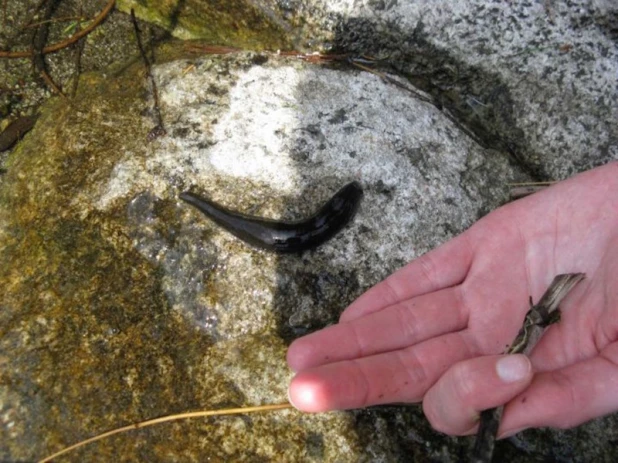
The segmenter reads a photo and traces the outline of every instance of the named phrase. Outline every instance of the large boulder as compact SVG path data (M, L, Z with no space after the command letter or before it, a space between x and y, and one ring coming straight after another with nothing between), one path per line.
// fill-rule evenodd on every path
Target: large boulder
M447 240L508 199L508 181L557 178L616 158L616 44L611 22L616 8L600 3L578 9L478 2L453 7L451 2L307 2L253 2L301 49L333 47L354 59L326 65L268 53L201 54L199 46L167 46L158 52L154 73L167 136L148 137L156 123L152 90L140 64L130 65L120 75L85 74L74 101L49 101L35 127L10 156L0 179L0 421L0 459L31 461L81 439L117 426L179 411L285 402L290 373L284 363L286 344L293 338L333 322L350 301L398 267ZM71 461L269 460L280 461L458 461L470 450L470 439L449 438L432 431L417 406L397 407L315 415L286 411L244 417L186 421L147 429L97 443L68 456ZM308 216L352 179L364 186L364 196L357 217L340 234L314 251L280 256L249 247L177 198L188 189L246 214L290 220ZM497 447L501 457L523 462L533 458L613 460L617 420L613 415L570 431L533 430ZM224 44L248 46L232 37Z
M366 71L325 69L290 58L245 53L169 60L153 68L168 136L146 142L152 126L151 99L139 64L115 80L92 74L82 81L76 101L49 103L34 130L10 157L2 187L1 305L3 362L7 457L29 459L120 424L188 409L284 402L290 374L284 360L287 340L336 320L340 311L366 288L411 259L453 236L504 199L504 182L514 174L505 155L487 153L430 104ZM379 442L378 456L396 458L400 444L388 431L360 439L350 415L339 413L308 417L286 411L257 417L202 421L148 430L87 448L75 459L91 459L120 453L128 458L165 459L165 455L235 459L356 460ZM347 229L314 251L280 256L248 246L178 199L179 193L190 189L238 211L273 218L294 219L310 215L342 185L352 180L360 181L365 192L357 217ZM422 421L420 410L413 411L414 420Z

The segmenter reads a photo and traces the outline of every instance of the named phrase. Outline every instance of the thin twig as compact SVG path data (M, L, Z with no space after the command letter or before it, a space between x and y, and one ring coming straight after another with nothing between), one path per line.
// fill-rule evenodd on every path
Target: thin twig
M187 51L197 52L207 54L213 54L217 55L220 54L224 54L237 53L242 51L242 49L233 47L213 45L201 45L193 43L189 43L184 46Z
M128 431L140 429L162 423L192 418L227 415L232 415L289 409L293 408L290 403L277 404L249 407L189 412L165 416L117 428L79 442L63 449L40 460L39 463L46 463L51 461L57 457L88 444L98 441L116 434L123 433Z
M506 184L511 187L528 186L549 186L557 182L555 181L540 181L536 182L515 182Z
M358 60L350 58L349 62L356 67L363 70L374 74L382 78L384 81L404 90L414 95L416 98L426 102L433 103L433 100L421 94L413 88L395 79L384 73L371 68L365 64L361 64Z
M533 194L543 190L549 186L542 185L544 186L538 185L540 186L526 186L514 187L510 188L509 193L511 200L519 199Z
M23 29L28 29L35 28L47 23L55 23L71 21L83 22L87 22L86 18L82 16L67 16L65 17L53 18L45 20L34 22L36 23L31 23L23 27Z
M156 118L156 126L148 133L147 138L148 141L152 141L157 138L166 134L166 131L164 127L159 102L158 92L155 80L151 70L151 64L148 58L142 43L139 27L135 15L133 7L131 10L131 17L139 50L145 65L147 75L150 81L153 93L153 97L154 101L153 106Z
M56 52L71 45L87 35L95 29L107 16L112 9L115 3L115 0L109 0L104 9L94 18L89 26L76 33L68 39L44 48L41 53L46 54ZM0 50L0 58L6 58L10 59L21 58L27 58L33 56L34 52L33 50L23 51L8 51Z
M504 354L520 354L529 355L542 336L547 326L558 321L560 314L559 304L577 284L585 278L585 274L581 273L563 274L556 276L537 304L531 306L524 319L522 327L510 347L506 350ZM503 406L481 411L479 427L476 438L475 444L470 461L477 463L488 463L492 460L497 432L499 427L504 408Z
M59 3L59 0L48 0L43 15L44 22L37 27L33 37L32 44L33 56L32 56L34 67L45 82L54 92L64 97L65 96L62 91L50 76L47 70L44 56L42 51L47 41L50 23L47 21L50 19Z
M81 72L81 60L83 51L85 47L86 43L85 41L80 41L75 44L74 49L74 76L70 93L71 98L75 98L78 88L79 83L79 79ZM78 33L81 28L81 22L78 22L77 27ZM80 1L80 13L83 13L83 5Z
M508 183L510 196L512 200L518 199L538 192L543 190L557 182L553 181L548 181L546 182L532 182L512 183Z

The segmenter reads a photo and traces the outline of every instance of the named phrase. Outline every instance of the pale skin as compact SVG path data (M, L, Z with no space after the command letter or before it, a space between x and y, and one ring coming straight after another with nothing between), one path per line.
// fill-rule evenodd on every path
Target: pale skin
M505 205L478 221L467 231L412 262L366 292L343 312L339 323L294 341L288 350L288 363L296 373L289 388L290 401L301 410L311 412L364 407L377 404L422 402L425 415L435 429L455 436L476 433L480 410L506 404L498 435L503 437L527 428L544 426L568 428L618 410L618 162L613 162L559 183L539 193ZM536 303L556 274L584 272L587 278L576 286L561 304L562 321L549 327L529 357L499 355L515 337L529 307L530 295Z

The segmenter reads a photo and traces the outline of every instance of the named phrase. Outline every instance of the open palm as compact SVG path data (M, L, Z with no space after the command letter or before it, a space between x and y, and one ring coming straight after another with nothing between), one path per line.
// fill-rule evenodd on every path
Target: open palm
M612 163L559 183L540 193L506 205L480 220L466 232L404 267L362 295L341 316L340 323L295 341L288 351L288 363L297 373L290 387L290 398L296 407L308 411L354 408L383 403L423 401L425 413L435 428L451 434L474 433L480 410L507 403L500 430L501 436L531 426L570 427L618 409L618 163ZM584 272L587 277L563 300L561 323L551 325L530 356L531 366L522 356L502 369L498 366L502 353L518 332L529 306L529 296L536 302L557 274ZM510 371L518 361L520 374Z

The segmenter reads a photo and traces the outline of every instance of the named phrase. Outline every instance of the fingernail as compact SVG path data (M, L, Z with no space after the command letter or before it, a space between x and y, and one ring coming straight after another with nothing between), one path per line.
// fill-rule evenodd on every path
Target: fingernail
M508 383L519 381L525 378L528 374L531 367L529 359L526 356L517 354L518 355L508 355L497 361L496 370L499 377L503 382Z

